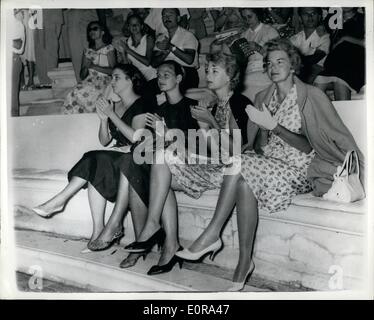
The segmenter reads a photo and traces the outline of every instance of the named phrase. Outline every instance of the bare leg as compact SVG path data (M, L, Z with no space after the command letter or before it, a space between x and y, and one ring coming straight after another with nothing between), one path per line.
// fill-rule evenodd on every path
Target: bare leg
M163 210L166 199L168 195L171 183L171 172L166 164L154 164L151 169L150 190L150 198L148 214L145 226L139 236L138 241L145 241L155 233L160 227L160 220Z
M251 189L242 177L238 180L238 186L236 189L237 219L239 242L239 260L234 273L233 282L242 282L247 274L250 267L254 241L258 220L258 210L257 201Z
M114 233L123 227L123 221L124 215L127 211L129 200L129 184L127 178L122 174L120 174L120 178L116 202L113 209L112 213L104 229L100 235L98 240L106 242L112 240Z
M134 228L135 240L138 240L139 236L141 232L144 227L147 217L148 209L134 189L133 189L130 184L129 189L129 202L131 211L131 215ZM129 253L127 257L121 262L120 267L125 268L131 267L135 265L140 256L144 256L145 253Z
M135 237L136 241L138 239L140 234L143 229L146 222L148 211L148 209L139 196L135 190L130 185L129 188L129 202L131 211L131 215L134 228Z
M177 205L174 191L170 189L169 190L164 206L164 208L161 219L163 227L165 231L166 236L164 244L158 264L159 265L163 265L168 263L174 255L179 248L178 233L178 222Z
M69 199L74 195L85 185L87 181L79 177L74 176L62 191L46 202L38 206L38 208L46 212L53 212L60 208L64 206Z
M216 241L220 236L221 230L232 211L236 201L236 198L238 182L242 175L238 174L236 175L229 175L225 176L223 181L215 211L214 215L212 219L207 227L204 231L194 242L189 249L192 252L198 252L207 247Z
M104 220L106 204L106 199L102 197L102 196L89 182L88 187L88 197L93 223L93 230L90 242L96 239L100 234L104 228Z
M334 85L334 90L335 100L351 100L351 92L349 88L343 84L335 82Z

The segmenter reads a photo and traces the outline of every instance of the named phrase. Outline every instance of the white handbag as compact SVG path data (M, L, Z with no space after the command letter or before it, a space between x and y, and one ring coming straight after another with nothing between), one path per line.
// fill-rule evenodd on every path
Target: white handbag
M334 175L334 180L330 189L323 196L324 199L334 201L345 203L348 203L360 200L365 197L365 193L362 185L359 178L359 165L358 156L355 150L347 152L344 162L343 162L342 166L338 166L337 171Z

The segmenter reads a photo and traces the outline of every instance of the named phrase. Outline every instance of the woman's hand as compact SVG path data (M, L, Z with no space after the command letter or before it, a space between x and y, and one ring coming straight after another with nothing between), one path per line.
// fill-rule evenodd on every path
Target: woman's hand
M162 118L156 114L148 113L147 112L145 116L146 118L146 126L153 128L157 134L163 136L164 134L168 129L165 123L164 118ZM163 133L160 132L160 124L156 125L157 122L161 122L163 127Z
M277 125L278 125L277 121L273 118L265 104L263 102L262 106L262 110L261 111L257 109L251 105L247 105L246 109L245 109L247 114L248 114L250 120L261 127L267 130L274 130Z
M106 99L102 97L98 99L95 105L96 107L99 111L100 112L108 117L112 116L114 112L113 106L113 102Z
M196 106L192 106L191 111L191 113L192 117L198 121L200 126L205 127L206 127L206 125L212 126L214 119L214 118L212 114L208 109L207 104L203 102L198 102L200 103Z
M99 119L104 121L108 119L108 116L102 111L101 110L101 109L97 107L97 104L96 106L96 112L99 118Z

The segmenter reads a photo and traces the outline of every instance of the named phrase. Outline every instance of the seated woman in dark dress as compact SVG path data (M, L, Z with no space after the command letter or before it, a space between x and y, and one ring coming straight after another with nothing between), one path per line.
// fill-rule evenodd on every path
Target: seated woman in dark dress
M101 234L104 229L104 218L106 201L115 202L117 195L117 189L119 178L119 160L134 142L134 134L136 130L144 128L146 123L146 104L141 95L145 84L145 80L139 70L132 65L119 64L114 67L111 84L115 93L120 97L120 101L116 103L110 102L103 98L99 99L95 106L100 119L99 138L101 144L107 146L114 140L114 149L87 152L68 173L69 182L63 190L46 202L33 209L36 214L46 218L62 211L70 198L83 188L88 188L88 195L93 221L93 232L87 247L91 250L95 250L94 242ZM112 227L107 240L111 243L123 237L123 229L122 220L117 220L115 227L110 219ZM108 232L110 228L105 228Z
M159 105L154 108L152 113L146 113L146 125L154 130L157 121L163 121L166 127L165 132L169 129L179 129L186 133L188 129L197 129L198 125L196 120L192 118L190 107L197 104L197 101L185 97L181 92L180 85L183 80L183 69L177 62L168 60L161 63L157 70L158 84L163 96L158 98ZM121 209L129 204L131 211L136 240L144 226L148 211L150 168L150 164L153 160L153 149L158 147L156 143L149 151L152 155L149 162L139 163L136 158L144 151L147 152L147 149L142 148L140 143L132 153L124 154L120 162L120 181L118 189L118 197L122 197L121 202L118 198L110 219L119 220L115 217L123 215ZM141 253L133 253L129 255L121 262L120 267L125 268L133 266L142 255L144 259L147 252ZM121 196L129 193L129 199L125 199Z
M357 12L358 8L348 7L343 7L343 28L332 29L330 37L332 46L324 64L324 69L314 81L314 85L325 91L329 89L333 89L335 100L351 100L351 94L354 90L358 93L365 84L365 18L364 14ZM329 16L325 19L329 20Z

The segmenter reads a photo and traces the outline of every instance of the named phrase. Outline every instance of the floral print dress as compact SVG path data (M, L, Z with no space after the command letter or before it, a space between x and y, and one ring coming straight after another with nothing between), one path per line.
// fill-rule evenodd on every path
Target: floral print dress
M96 111L95 107L95 103L103 94L106 88L111 83L111 76L93 69L89 69L89 73L86 78L75 86L71 92L69 92L65 99L63 107L63 114L92 113ZM108 53L114 50L113 45L108 45L95 51L91 49L86 49L85 55L89 51L89 55L93 56L93 63L98 66L103 67L109 67L108 57Z
M217 163L212 163L208 160L206 164L182 164L185 154L176 154L166 149L165 156L165 160L172 174L173 181L176 185L178 190L183 192L193 198L198 198L206 191L220 188L224 177L225 169L228 165L221 162ZM228 129L231 110L229 103L229 98L232 96L230 95L218 103L215 115L215 118L221 129ZM191 155L188 155L187 163L191 163Z
M241 155L241 174L252 190L258 202L258 208L266 211L270 213L287 209L295 195L311 191L311 185L307 178L307 169L314 156L314 150L308 154L304 153L293 147L276 135L270 132L267 145L262 148L263 154L258 154L253 151L249 151ZM287 129L295 133L301 133L301 118L297 101L297 95L296 86L294 85L281 104L277 102L277 91L275 90L268 107L269 110L278 123Z

